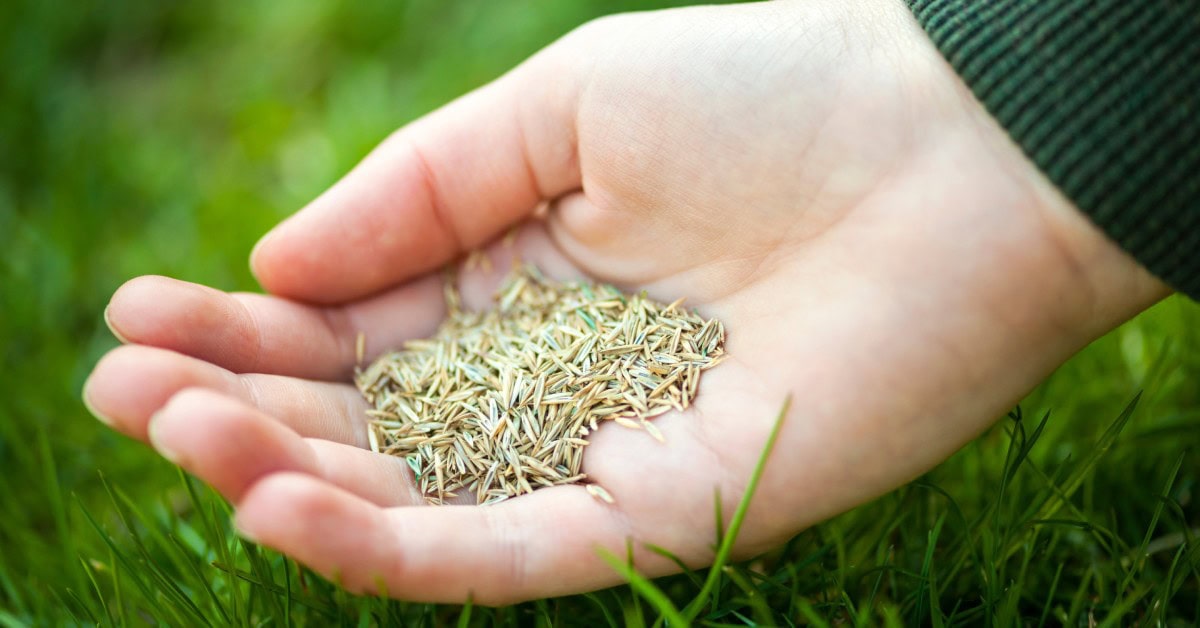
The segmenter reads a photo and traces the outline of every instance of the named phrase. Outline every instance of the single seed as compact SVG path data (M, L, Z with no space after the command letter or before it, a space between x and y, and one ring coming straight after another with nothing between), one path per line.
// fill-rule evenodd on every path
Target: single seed
M641 427L645 429L650 435L661 443L666 443L665 438L657 427L650 422L643 418L641 422Z
M598 485L594 484L588 484L586 487L587 492L594 497L608 504L614 504L615 500L607 491Z
M617 417L613 420L618 424L629 429L640 429L642 426L642 424L636 421L623 417Z

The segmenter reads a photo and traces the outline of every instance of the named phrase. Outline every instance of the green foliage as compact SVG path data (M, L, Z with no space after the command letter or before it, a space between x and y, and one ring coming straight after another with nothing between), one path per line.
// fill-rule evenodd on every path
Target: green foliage
M257 236L333 182L392 129L498 74L549 41L592 16L653 3L574 1L225 3L0 3L0 296L0 626L39 624L304 625L398 623L418 625L676 625L691 620L705 625L1056 625L1193 624L1200 619L1200 543L1196 542L1200 425L1200 308L1174 297L1086 349L1028 397L1020 408L924 478L810 530L757 560L649 582L617 561L634 586L498 609L410 604L347 594L287 559L245 543L230 532L228 505L148 451L93 422L79 401L81 382L100 355L115 344L100 319L107 298L125 278L157 272L230 289L255 289L244 259Z

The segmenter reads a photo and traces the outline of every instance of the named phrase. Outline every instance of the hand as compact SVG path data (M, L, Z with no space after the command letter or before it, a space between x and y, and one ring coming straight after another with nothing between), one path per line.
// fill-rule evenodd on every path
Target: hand
M735 550L745 557L917 476L972 438L1078 348L1165 295L1167 290L1109 242L1052 188L975 102L898 1L823 1L700 8L609 17L584 26L493 83L398 131L333 188L265 237L252 256L253 269L271 296L226 293L160 277L139 277L119 289L106 314L124 343L98 364L84 395L97 414L209 482L235 503L242 532L356 588L427 601L501 603L595 589L619 579L595 554L598 546L620 553L632 537L640 570L660 575L676 568L641 544L661 545L696 567L712 560L714 488L729 520L786 394L794 401ZM668 442L660 444L643 433L608 424L592 436L583 470L617 499L607 506L576 486L553 487L494 506L424 507L404 461L366 452L364 403L350 384L357 334L364 331L371 356L433 331L444 314L437 267L483 245L498 268L463 275L466 301L482 307L514 252L559 277L586 275L692 306L726 322L730 360L705 375L694 407L655 419ZM521 225L512 250L494 241L513 225Z

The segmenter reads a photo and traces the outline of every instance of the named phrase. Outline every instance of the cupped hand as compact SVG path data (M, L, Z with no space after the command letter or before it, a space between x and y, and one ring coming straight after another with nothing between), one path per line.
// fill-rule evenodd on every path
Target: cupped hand
M786 395L792 406L735 549L741 557L767 549L806 527L910 480L958 449L1078 348L1164 295L1167 290L1111 244L1050 187L965 90L898 0L825 1L696 8L609 17L583 26L503 77L395 133L332 189L267 235L252 254L252 266L269 295L227 293L161 277L133 279L116 293L105 316L125 345L104 356L84 389L96 414L212 484L235 504L240 531L360 590L379 590L407 599L494 604L595 589L620 579L597 555L598 546L620 553L631 538L640 570L659 575L678 568L645 546L660 545L695 567L712 561L717 490L728 521ZM460 281L468 304L481 308L515 255L558 277L590 276L669 301L678 297L727 325L729 360L705 375L694 407L655 419L667 443L612 424L591 435L583 470L616 499L610 506L575 485L543 489L494 506L425 507L404 461L366 451L365 404L350 383L360 331L372 356L433 332L444 314L439 268L475 248L485 248L494 267L465 270Z

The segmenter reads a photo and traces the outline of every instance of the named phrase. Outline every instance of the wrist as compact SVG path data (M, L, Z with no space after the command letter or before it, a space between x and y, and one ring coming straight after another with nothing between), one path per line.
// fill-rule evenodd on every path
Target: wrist
M916 68L913 93L922 94L930 111L921 116L927 133L935 139L924 146L939 169L925 168L925 173L964 172L959 187L972 189L955 199L967 212L986 213L996 220L990 228L1009 237L996 239L1000 244L990 261L1011 268L1008 294L995 294L996 302L1016 303L1020 294L1028 299L1027 306L1046 314L1052 333L1070 333L1075 346L1082 346L1172 293L1170 288L1146 269L1088 218L1037 166L971 92L908 11L904 10L910 67ZM979 207L993 208L980 212Z
M1061 250L1062 266L1076 295L1066 315L1076 322L1078 328L1092 338L1099 336L1144 310L1173 292L1169 286L1150 272L1106 234L1044 176L1042 172L1018 150L1014 143L1009 147L1019 161L1036 199L1037 207L1046 227L1047 239Z

